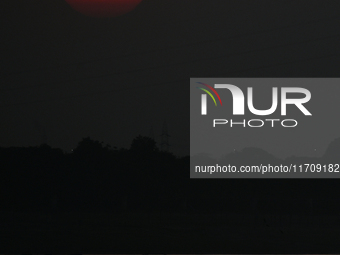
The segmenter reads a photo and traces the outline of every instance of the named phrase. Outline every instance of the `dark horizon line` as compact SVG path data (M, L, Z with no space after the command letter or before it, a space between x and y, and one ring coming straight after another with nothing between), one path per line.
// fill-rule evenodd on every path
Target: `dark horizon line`
M149 136L139 134L141 135L136 136L132 141L138 137L145 138L149 139L155 142L155 146L159 152L164 152L172 154L180 158L193 157L197 156L201 156L215 160L223 160L225 157L234 153L238 153L242 154L246 150L252 150L261 151L273 158L279 160L287 160L297 158L310 158L308 159L316 158L321 159L326 157L329 152L331 146L335 144L339 147L339 153L340 151L340 136L332 140L328 145L324 152L321 156L300 156L292 155L284 157L277 156L266 150L260 147L252 146L247 146L241 149L235 149L224 153L216 158L212 154L204 152L197 153L192 156L190 152L183 155L178 155L180 154L169 150L161 150L161 143L157 143L154 138L152 138ZM89 136L85 136L80 140L75 148L70 150L71 151L57 147L53 147L46 142L43 142L39 145L17 146L0 146L1 149L8 149L21 148L23 149L38 148L46 146L52 149L62 150L61 151L66 154L72 154L74 149L77 148L80 142L86 139L90 139L91 141L100 143L104 149L105 148L111 151L120 151L125 150L129 151L131 148L131 143L129 148L123 147L118 148L117 146L110 146L112 145L99 140L93 139Z

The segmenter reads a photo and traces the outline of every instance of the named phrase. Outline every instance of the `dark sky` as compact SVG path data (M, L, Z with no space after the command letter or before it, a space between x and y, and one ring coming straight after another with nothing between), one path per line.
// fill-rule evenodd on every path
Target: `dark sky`
M0 146L21 146L38 145L44 142L68 151L76 146L82 137L90 137L118 147L129 147L133 138L140 134L149 135L152 126L157 143L165 120L170 137L171 151L179 155L189 154L189 77L339 77L339 21L340 1L331 0L261 0L257 1L235 0L145 0L132 12L119 18L101 19L87 17L74 11L62 0L1 1L1 75L2 79L0 91ZM321 151L338 135L332 134L324 139L315 139L315 147ZM309 148L300 148L300 154L310 155ZM239 141L246 147L248 141Z

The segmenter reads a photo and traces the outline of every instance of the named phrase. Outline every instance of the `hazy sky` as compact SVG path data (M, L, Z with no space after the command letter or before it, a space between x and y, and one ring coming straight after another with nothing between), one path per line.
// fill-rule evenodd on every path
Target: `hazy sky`
M189 154L189 77L339 77L339 1L315 0L256 1L196 0L145 0L132 12L119 18L103 19L89 18L74 11L62 0L1 1L2 40L1 49L0 124L0 146L19 146L38 145L45 141L51 146L70 150L85 136L119 147L129 147L133 138L140 134L148 136L152 127L158 143L163 122L167 122L172 152L180 155ZM315 138L315 147L321 150L333 139L322 140ZM309 146L299 148L299 154L310 155ZM247 147L247 139L239 143Z

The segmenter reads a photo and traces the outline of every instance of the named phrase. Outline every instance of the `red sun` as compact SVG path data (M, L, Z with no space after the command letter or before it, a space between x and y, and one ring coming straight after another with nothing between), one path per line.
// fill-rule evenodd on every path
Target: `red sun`
M120 16L129 12L133 10L142 0L65 0L72 8L81 13L88 16L95 17L115 17Z

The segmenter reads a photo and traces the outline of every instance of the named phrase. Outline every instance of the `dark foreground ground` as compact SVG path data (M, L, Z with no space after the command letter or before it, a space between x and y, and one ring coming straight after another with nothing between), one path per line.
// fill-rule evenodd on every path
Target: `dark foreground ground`
M1 213L0 234L1 252L9 254L30 253L55 253L62 254L69 253L200 253L314 253L340 253L340 217L332 215L314 216L292 215L266 215L264 221L261 216L258 222L252 215L243 215L209 214L201 215L153 213L135 214L129 213L122 215L86 213Z

